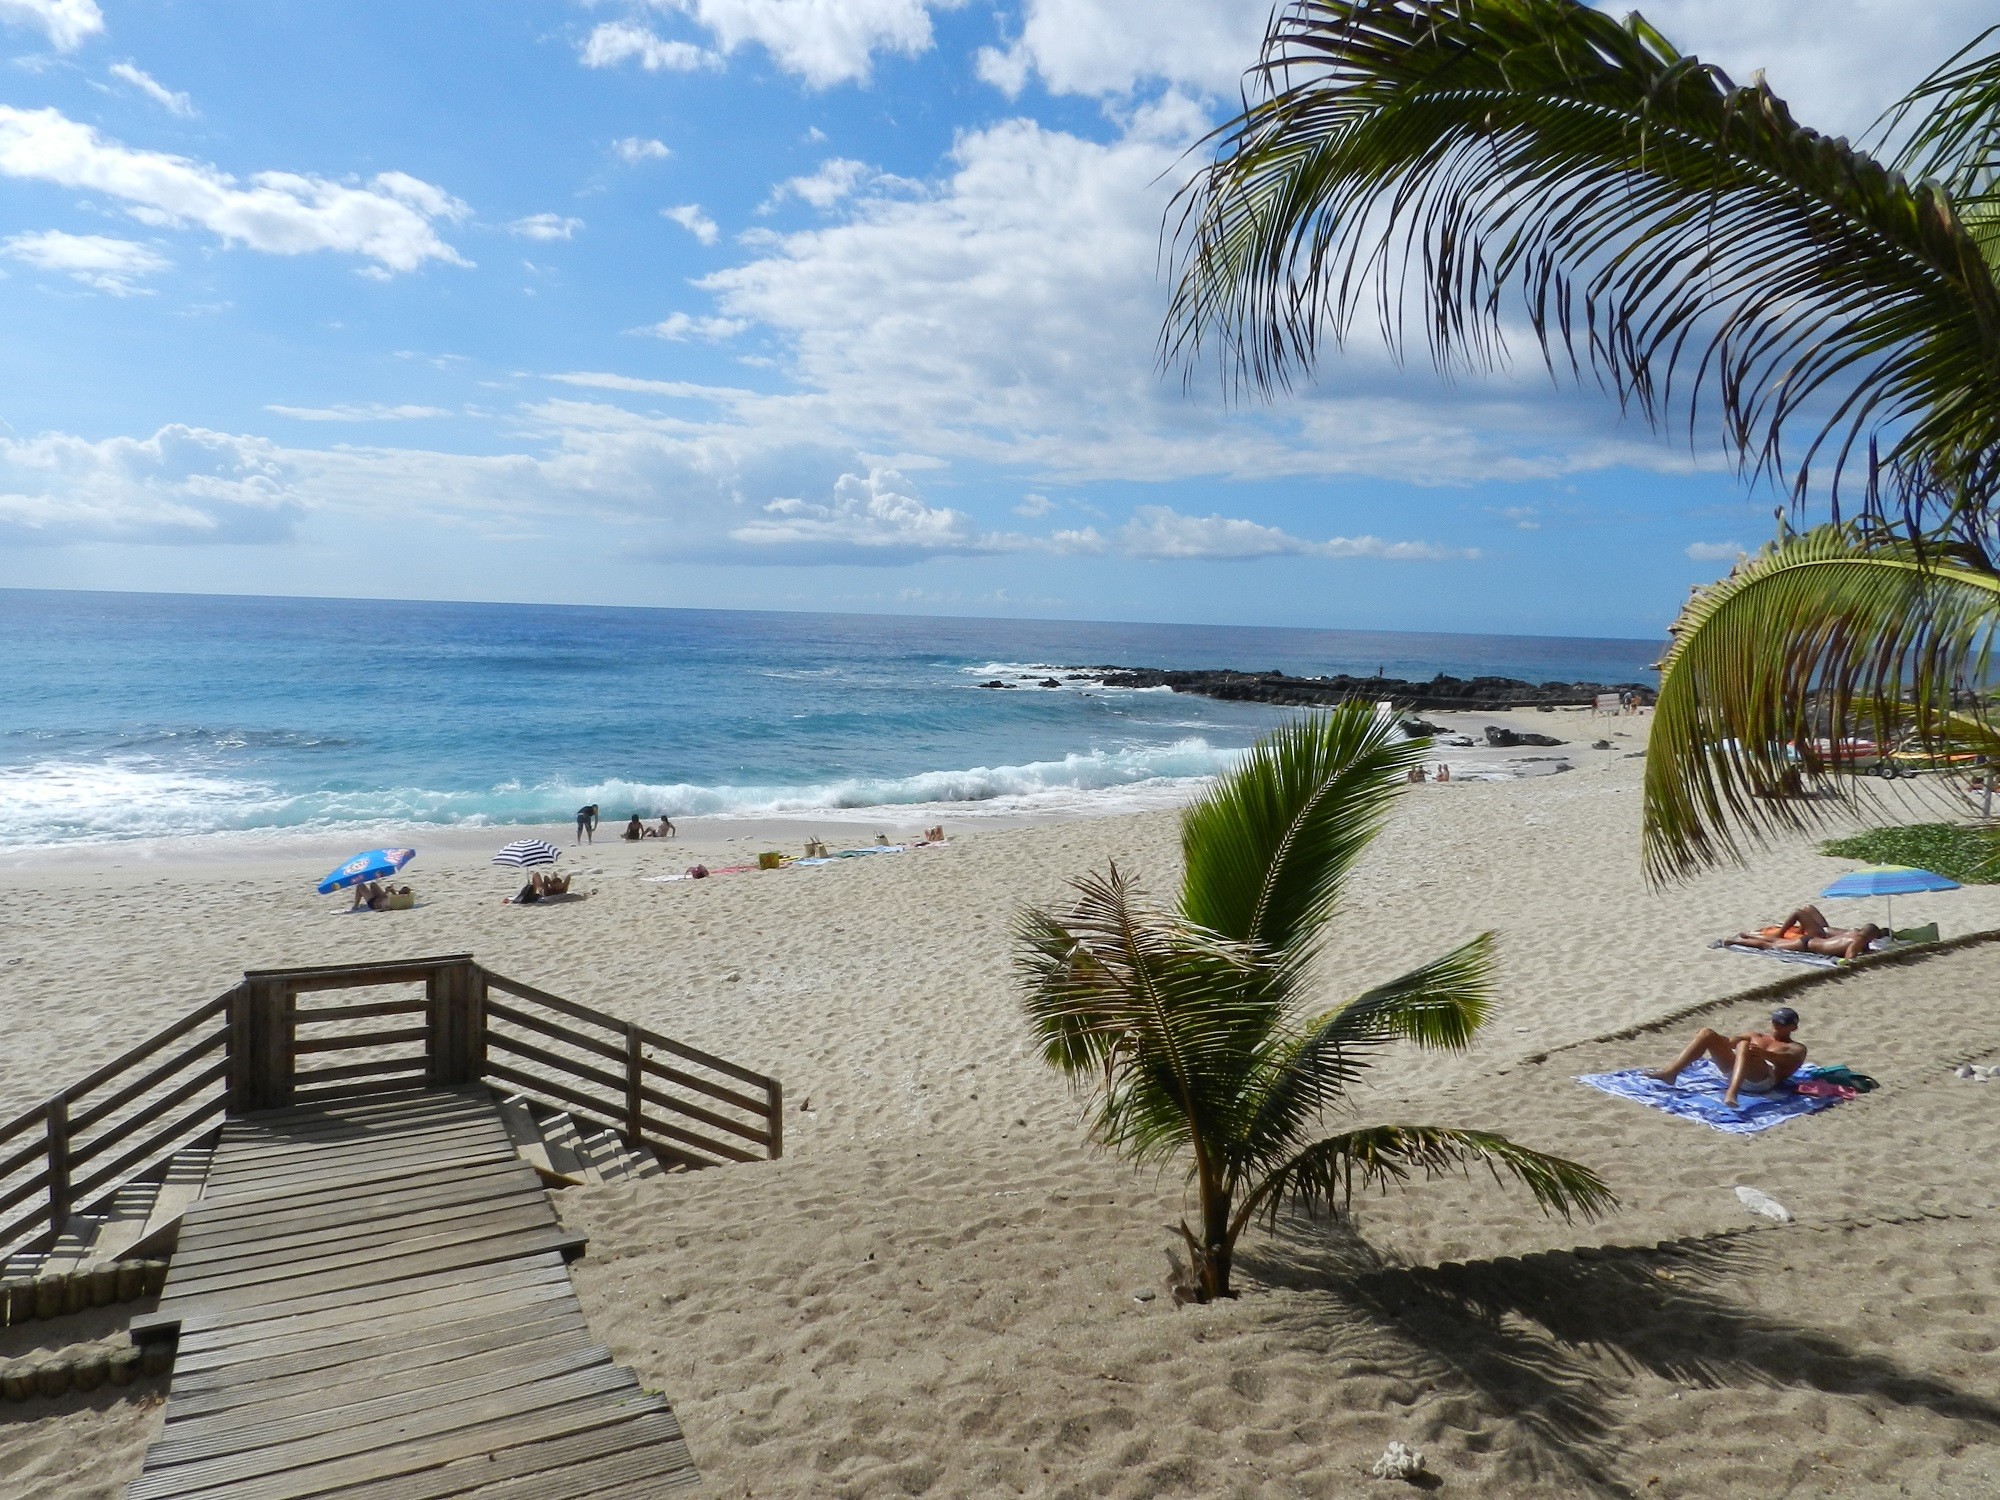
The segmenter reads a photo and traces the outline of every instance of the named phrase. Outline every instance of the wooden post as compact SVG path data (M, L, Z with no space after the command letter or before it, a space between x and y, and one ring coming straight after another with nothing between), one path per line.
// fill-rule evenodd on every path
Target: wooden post
M47 1190L50 1207L50 1228L60 1233L71 1210L68 1103L65 1093L58 1093L47 1104L46 1127L49 1180Z
M626 1025L626 1137L628 1145L636 1148L642 1143L642 1042L639 1027L629 1021Z
M247 978L232 996L229 1011L229 1112L233 1114L282 1106L291 1100L293 1082L291 1040L287 1013L292 1000L281 977Z
M769 1145L769 1157L774 1160L783 1157L783 1094L781 1082L774 1079L769 1082L767 1090L770 1112L768 1121Z
M484 1072L484 974L469 960L434 970L426 981L429 1016L427 1046L429 1083L433 1086L452 1087L476 1082Z

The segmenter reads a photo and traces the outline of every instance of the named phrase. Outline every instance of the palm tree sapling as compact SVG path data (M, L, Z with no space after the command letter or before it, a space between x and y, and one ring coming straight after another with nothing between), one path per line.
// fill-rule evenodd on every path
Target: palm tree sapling
M1323 1118L1384 1047L1401 1040L1432 1048L1464 1049L1487 1018L1492 996L1492 934L1483 934L1437 959L1327 1010L1313 1011L1314 963L1346 877L1377 832L1424 746L1359 703L1297 719L1263 740L1183 814L1184 876L1174 910L1149 909L1119 868L1075 881L1076 901L1066 913L1028 911L1016 928L1025 1006L1047 1061L1093 1092L1094 1132L1103 1143L1137 1161L1185 1160L1198 1203L1199 1231L1182 1222L1201 1301L1230 1295L1233 1248L1254 1216L1275 1217L1283 1204L1343 1209L1357 1184L1381 1186L1478 1162L1519 1179L1548 1212L1594 1216L1616 1200L1593 1170L1486 1132L1411 1124L1378 1125L1322 1136Z

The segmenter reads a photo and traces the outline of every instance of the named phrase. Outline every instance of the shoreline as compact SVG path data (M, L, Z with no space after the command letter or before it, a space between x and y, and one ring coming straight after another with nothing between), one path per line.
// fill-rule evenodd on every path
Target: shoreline
M538 836L566 850L574 847L574 824L566 821L425 823L370 820L332 825L219 830L209 832L0 845L0 871L23 872L207 869L223 866L296 865L324 859L328 870L365 847L411 847L457 857L496 848L512 839ZM1059 789L960 802L894 803L781 812L709 813L675 817L677 847L718 848L755 843L793 845L814 837L867 843L879 831L898 841L939 823L965 831L999 831L1176 810L1209 784L1209 777L1162 778L1121 787ZM1430 714L1430 719L1447 732L1479 738L1489 722L1520 732L1552 731L1564 742L1560 747L1434 746L1426 762L1451 764L1467 781L1535 779L1630 753L1644 741L1651 714L1613 719L1570 706L1550 714L1532 709ZM615 844L632 809L605 807L595 842ZM1589 748L1599 738L1613 741L1609 752ZM638 809L649 824L659 813Z

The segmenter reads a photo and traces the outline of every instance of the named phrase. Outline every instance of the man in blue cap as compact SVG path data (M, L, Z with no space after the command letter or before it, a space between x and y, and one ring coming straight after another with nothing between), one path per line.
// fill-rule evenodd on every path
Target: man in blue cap
M1761 1094L1775 1092L1806 1061L1807 1047L1792 1039L1800 1018L1791 1007L1780 1007L1771 1013L1769 1031L1756 1031L1730 1036L1704 1026L1672 1064L1664 1069L1647 1071L1648 1077L1671 1085L1685 1068L1701 1056L1707 1055L1729 1079L1724 1096L1725 1105L1737 1107L1739 1093Z

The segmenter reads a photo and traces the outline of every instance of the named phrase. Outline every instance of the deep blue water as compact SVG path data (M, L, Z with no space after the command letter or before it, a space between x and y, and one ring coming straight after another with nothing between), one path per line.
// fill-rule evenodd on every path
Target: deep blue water
M1661 643L1640 641L444 603L0 591L0 845L355 824L519 823L567 819L580 803L600 802L606 815L753 813L959 800L1037 807L1122 795L1219 770L1282 712L1151 691L979 689L978 682L1054 666L1101 663L1335 672L1645 681Z

